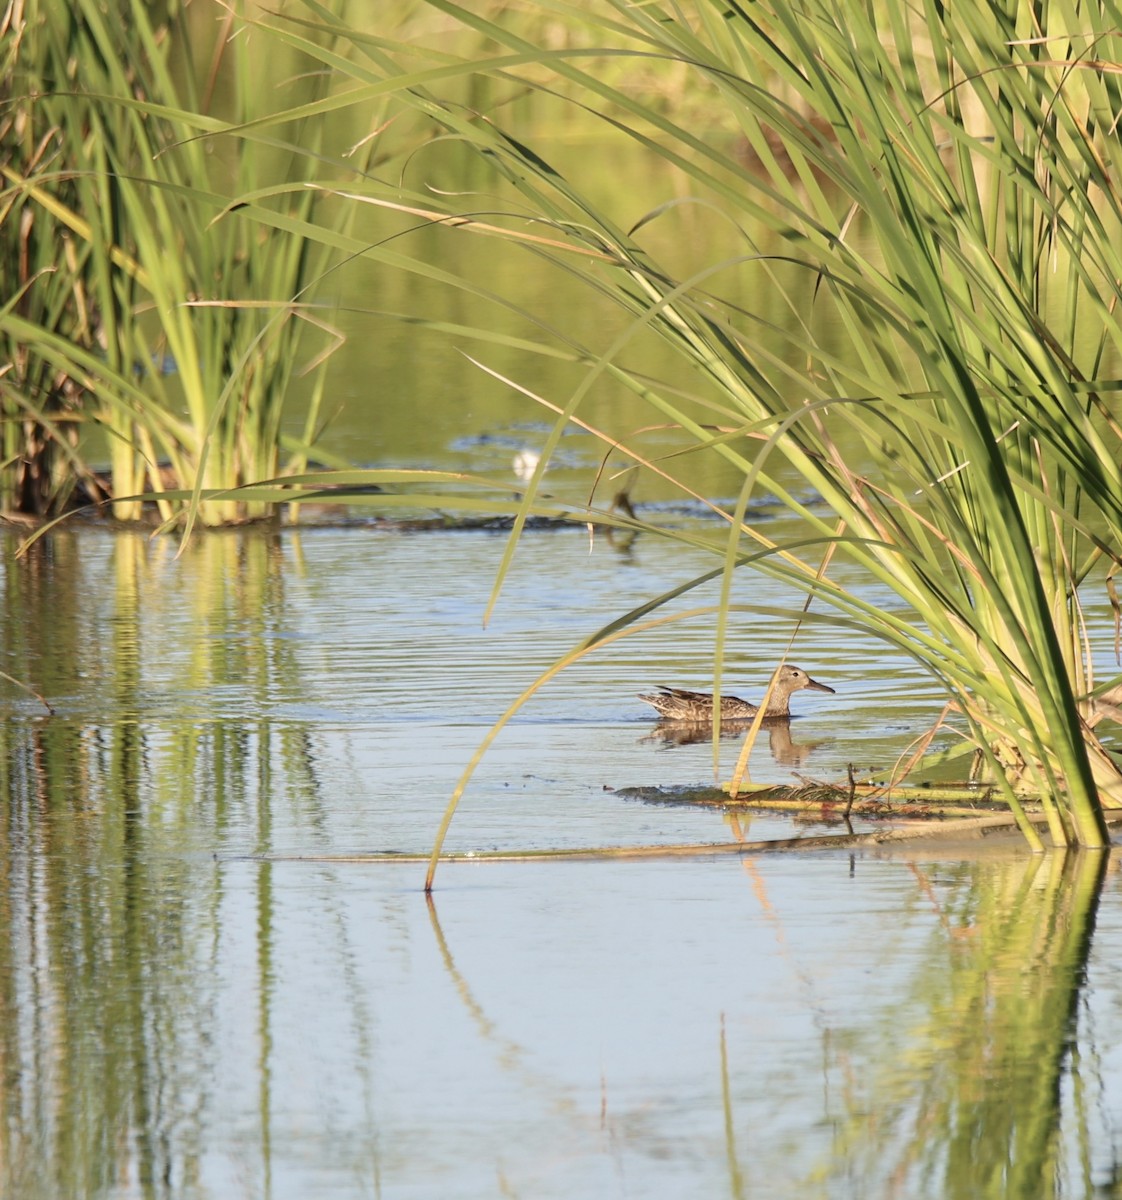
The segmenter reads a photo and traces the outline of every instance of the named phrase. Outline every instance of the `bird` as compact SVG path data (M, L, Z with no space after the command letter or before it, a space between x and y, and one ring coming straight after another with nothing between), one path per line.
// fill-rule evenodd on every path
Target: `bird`
M659 692L652 694L640 694L638 698L653 706L663 720L669 720L712 723L714 712L713 694L659 686ZM805 688L835 694L834 689L813 679L796 665L781 666L765 712L765 719L779 718L784 720L790 716L789 702L792 692ZM722 695L720 701L720 720L746 720L754 717L759 710L757 705L731 695Z

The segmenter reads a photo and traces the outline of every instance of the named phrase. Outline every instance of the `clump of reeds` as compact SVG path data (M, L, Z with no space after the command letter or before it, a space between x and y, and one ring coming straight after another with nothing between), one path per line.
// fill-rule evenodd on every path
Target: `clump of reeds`
M267 193L316 151L323 117L290 117L284 139L231 154L200 136L231 123L244 124L278 107L314 103L330 85L323 71L296 76L308 63L292 57L293 77L282 95L260 87L261 33L247 30L233 8L127 3L112 10L90 0L64 5L28 0L5 10L3 104L0 108L0 250L12 274L0 310L0 405L4 434L0 503L6 508L48 514L65 509L77 486L90 500L113 496L116 517L139 517L138 493L156 494L162 517L171 519L184 505L159 494L175 489L229 488L303 466L309 438L282 451L282 411L297 371L318 369L306 429L315 430L323 361L337 339L310 305L309 287L330 261L330 250L302 235L298 226L315 215L318 193L308 188L276 205ZM264 506L229 496L200 510L203 521L220 522L261 514ZM255 207L273 209L278 223L271 229L230 206L252 192ZM95 476L89 454L107 455L109 470ZM105 432L101 440L83 437L92 427Z
M587 381L564 403L525 502L529 512L545 461L596 379L608 377L649 403L653 420L679 429L683 448L733 466L743 481L712 571L674 591L717 576L726 582L715 623L718 685L732 574L762 570L805 595L818 615L871 632L922 663L944 685L995 781L1034 847L1042 844L1019 806L1025 791L1041 798L1054 843L1104 844L1103 806L1122 805L1122 774L1096 737L1093 658L1080 605L1087 578L1101 564L1117 565L1122 529L1122 430L1111 407L1122 337L1122 145L1117 137L1122 40L1107 5L961 6L701 3L688 12L669 2L550 6L558 23L579 23L581 37L538 44L521 29L517 12L434 0L428 6L475 40L468 53L453 37L385 39L342 27L315 2L311 22L275 22L279 37L315 57L309 28L349 38L354 56L329 63L373 94L388 95L476 151L494 173L485 215L459 200L366 181L351 197L461 233L483 233L580 274L632 318L629 327L589 355ZM587 197L579 175L564 177L496 102L529 91L540 100L603 115L606 130L660 157L735 236L726 257L675 271L654 256L647 233L673 217L677 201L650 204L646 216L625 226ZM630 58L640 82L660 66L687 74L737 138L708 139L620 73ZM696 374L692 397L626 370L621 357L633 336L658 332ZM746 519L750 499L762 490L779 497L802 526L796 535L772 542ZM896 593L904 605L890 613L835 577L839 559ZM682 484L672 459L654 462L638 438L623 445L640 467ZM722 301L721 279L751 276L756 300ZM646 615L665 598L652 598L597 636L604 639ZM462 99L468 80L495 103L483 112ZM392 265L438 277L432 266L392 258ZM687 537L637 520L653 534ZM473 280L449 281L481 294Z

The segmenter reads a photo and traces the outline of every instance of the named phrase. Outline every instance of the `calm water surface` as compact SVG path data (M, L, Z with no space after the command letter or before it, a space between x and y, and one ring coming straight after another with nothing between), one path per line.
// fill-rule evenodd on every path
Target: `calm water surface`
M494 722L562 654L628 609L712 566L672 545L556 532L525 537L490 626L481 623L503 544L498 534L403 535L359 527L214 533L188 544L90 529L53 535L20 564L1 546L3 671L42 691L55 715L0 678L4 760L0 864L0 1196L14 1200L351 1200L834 1198L1114 1197L1122 1193L1122 885L1113 859L1033 859L1022 851L805 851L798 855L444 864L428 901L422 863L345 861L362 853L426 854L454 787ZM578 273L496 250L496 241L360 214L358 228L469 279L495 302L355 260L330 275L323 299L348 345L333 361L319 452L366 464L508 474L514 452L542 448L552 417L463 355L562 406L588 381L588 367L548 359L558 347L594 362L620 337L620 365L707 401L711 389L643 325L600 302ZM576 663L534 695L496 739L471 779L445 847L458 852L726 842L823 831L762 814L750 819L629 798L618 789L727 780L740 743L667 745L636 693L657 684L710 685L714 633L704 617L625 639ZM912 664L849 631L806 623L790 657L838 693L797 695L790 744L760 742L749 764L755 780L844 779L848 769L886 771L932 726L944 700ZM641 230L645 245L684 277L721 265L704 284L777 331L775 352L802 361L804 321L843 359L845 330L831 331L782 241L678 204ZM548 149L623 229L690 190L636 153L582 143ZM657 458L684 448L674 431L650 430L651 410L602 373L581 403L580 416ZM736 622L726 661L725 690L756 697L793 634L791 619L762 615ZM406 185L489 197L493 185L442 140L408 161ZM562 438L545 485L555 496L583 499L603 447L577 431ZM701 495L733 496L743 480L711 455L674 458L674 470ZM733 600L777 609L802 603L745 577ZM1087 613L1108 670L1113 636L1104 602ZM637 505L674 500L653 474L635 483ZM339 153L369 131L339 121L324 152ZM716 601L714 590L682 600L680 610Z
M59 535L21 565L4 558L6 670L34 682L57 709L54 718L8 690L0 989L4 1115L0 1192L15 1197L553 1197L1114 1195L1122 1101L1122 905L1114 862L1035 860L1018 850L970 856L838 851L779 857L445 864L427 903L421 864L341 862L357 851L427 852L453 786L494 720L557 656L629 605L703 567L648 539L622 547L567 531L527 537L490 627L480 621L502 544L499 536L456 533L409 536L355 527L200 537L177 560L173 543L96 531ZM447 848L460 851L726 841L798 832L775 815L733 823L721 813L628 800L612 789L727 779L740 741L724 743L716 773L710 745L666 746L634 693L657 681L703 686L711 679L712 634L701 620L620 642L560 675L530 701L484 757L452 826ZM908 664L821 626L806 626L791 656L838 693L797 695L792 750L753 752L754 779L842 778L849 763L886 768L936 715L942 701ZM776 618L736 626L728 686L757 695L791 628Z

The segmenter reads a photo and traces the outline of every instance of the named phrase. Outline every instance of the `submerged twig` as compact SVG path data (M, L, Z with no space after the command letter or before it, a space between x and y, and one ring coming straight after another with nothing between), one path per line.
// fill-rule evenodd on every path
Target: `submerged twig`
M863 846L873 847L941 838L972 836L984 837L991 833L1016 829L1017 823L1011 815L999 813L960 819L937 819L911 822L905 825L862 833L828 834L743 842L567 848L563 849L471 851L439 855L440 864L500 863L550 861L607 861L631 859L688 858L733 855L741 856L784 851L842 849ZM373 852L366 854L286 854L230 855L228 860L301 863L414 864L430 862L428 853ZM1047 822L1043 814L1032 814L1029 819L1039 824ZM1013 842L1016 848L1025 849L1024 842Z
M48 714L54 715L54 709L44 697L28 685L17 679L5 672L0 671L0 677L6 680L26 693L42 704Z
M849 786L849 794L847 803L843 814L843 818L848 821L856 797L857 785L853 764L849 763L847 766L847 770Z

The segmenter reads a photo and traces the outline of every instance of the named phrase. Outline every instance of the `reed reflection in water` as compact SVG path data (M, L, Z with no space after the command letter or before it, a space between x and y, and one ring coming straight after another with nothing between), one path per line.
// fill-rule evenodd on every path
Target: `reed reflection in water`
M653 1195L886 1196L1075 1195L1110 1186L1122 1094L1110 1072L1122 1003L1118 877L1104 856L1032 859L1021 852L963 862L830 854L701 862L485 864L450 867L435 901L425 902L414 865L265 861L177 854L160 817L33 803L51 793L50 767L65 751L44 727L32 745L14 743L25 783L7 776L0 1044L5 1059L2 1194L15 1196L392 1195ZM213 749L211 770L244 774L245 757L228 744ZM1114 916L1106 937L1092 937L1100 905Z
M355 848L422 850L454 776L487 727L449 708L449 693L474 690L494 712L502 694L469 635L464 594L480 588L491 556L472 543L450 558L462 595L434 585L432 558L393 541L356 555L353 540L213 537L181 557L138 539L60 539L24 569L5 572L8 660L57 704L54 719L19 699L0 724L4 752L0 948L0 1194L22 1197L385 1196L932 1196L1111 1194L1122 1118L1122 902L1113 858L1029 857L1016 841L1004 852L825 853L729 859L446 865L433 903L422 896L420 864L341 862ZM680 753L640 742L653 728L586 699L617 690L590 673L512 732L464 819L464 845L558 845L767 837L778 821L636 805L599 789L599 772L614 758L617 781L676 771ZM532 647L532 632L562 641L618 594L622 572L660 569L641 544L630 563L597 558L553 631L527 584L526 622L506 611L517 646ZM793 745L837 738L860 714L824 709L792 725ZM413 600L410 618L395 615L379 588L388 571ZM392 689L409 692L408 719L382 709ZM622 663L639 682L676 664ZM530 565L563 561L557 541ZM568 704L583 704L584 720L563 719Z

